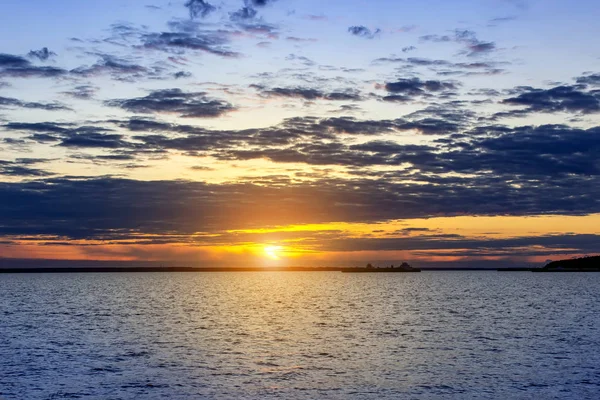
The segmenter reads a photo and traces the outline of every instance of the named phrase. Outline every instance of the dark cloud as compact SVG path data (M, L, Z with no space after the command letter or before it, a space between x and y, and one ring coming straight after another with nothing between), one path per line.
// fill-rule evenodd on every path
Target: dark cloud
M262 7L275 2L277 0L245 0L245 2L246 4L258 7Z
M376 29L372 31L368 28L364 26L352 26L348 28L348 32L352 34L353 35L369 39L373 39L381 33L381 29Z
M460 215L527 215L557 212L576 214L599 210L597 186L585 190L554 185L519 190L495 180L493 187L469 185L449 179L446 185L395 183L385 180L360 179L350 180L329 179L306 183L276 180L281 184L259 185L247 183L212 184L182 181L140 181L111 178L75 179L57 178L40 181L0 184L0 235L54 235L68 239L122 240L139 238L139 234L193 235L199 232L219 232L224 230L306 223L345 222L374 222L409 218ZM328 241L320 245L330 249L397 249L399 239L404 239L405 249L430 249L432 245L419 244L424 238L411 236L363 242ZM440 248L461 248L499 247L492 244L472 243L457 235L428 235L430 241L439 241ZM501 247L520 247L524 242L510 238ZM553 239L542 239L537 243L547 246L562 246ZM591 241L598 246L597 237Z
M306 100L320 100L343 101L356 101L363 100L359 93L349 90L344 91L326 92L312 88L294 87L296 88L280 88L278 87L269 89L265 89L255 85L254 87L258 88L262 95L270 97L277 97L300 98Z
M34 123L24 123L12 122L5 125L4 124L4 128L11 130L24 131L30 132L45 133L64 133L76 126L73 124L62 124L50 122Z
M77 99L88 100L93 98L96 93L99 89L98 87L91 85L79 85L68 91L61 92L64 94Z
M53 174L45 170L37 168L31 167L32 165L46 162L48 160L38 159L18 159L14 161L10 161L0 160L0 175L14 177L33 178L37 178L49 176Z
M46 47L41 48L43 49L37 50L31 50L27 55L31 58L35 58L41 61L46 61L51 58L57 55L55 53L51 51Z
M578 78L576 80L577 84L581 84L593 86L600 86L600 74L588 74L590 75L585 75Z
M496 44L493 42L487 42L479 40L474 32L469 30L460 30L458 29L454 31L453 35L425 35L420 37L421 41L426 41L439 43L450 42L458 43L464 46L465 48L464 54L471 57L490 53L496 49Z
M412 97L430 95L434 93L438 95L443 93L447 93L457 89L458 83L450 81L428 80L424 81L417 78L413 78L411 79L401 79L395 82L389 82L380 87L393 94L393 97L383 98L387 101L406 101Z
M230 19L233 21L242 21L249 20L255 18L257 14L257 10L253 8L249 7L244 7L239 10L230 14Z
M24 58L8 54L4 54L0 53L0 68L15 67L15 68L26 67L30 65L30 62Z
M108 54L96 53L101 59L92 66L85 66L79 67L70 71L71 74L80 77L90 78L106 74L110 75L114 80L135 81L142 78L156 78L160 76L160 71L150 69L125 59Z
M0 77L31 78L29 77L50 78L59 77L67 74L69 72L60 68L45 66L36 66L30 63L30 61L22 57L8 54L0 54Z
M580 86L559 86L549 89L542 89L526 88L517 96L503 100L503 104L526 106L527 108L516 113L523 115L534 112L544 112L548 113L559 112L574 112L587 114L600 112L600 92L596 91L586 91L584 87Z
M62 139L58 145L62 147L75 148L87 148L110 149L124 149L132 147L129 143L123 140L123 135L115 134L109 134L102 132L96 132L92 130L86 130L84 129L79 131L72 131L67 135L63 135Z
M36 123L10 123L3 126L7 130L23 132L27 134L26 139L41 143L56 143L59 147L76 148L126 150L140 147L136 144L125 140L123 135L113 133L111 129L91 126L77 126L70 124Z
M28 102L22 101L14 98L2 97L0 95L0 108L13 107L21 108L40 109L48 111L72 110L72 109L61 103L56 102L50 103Z
M461 256L507 256L517 252L522 255L550 254L554 252L569 252L573 249L577 249L575 252L594 253L600 244L600 235L553 235L531 236L504 239L488 238L475 239L457 235L425 235L410 237L386 238L332 238L317 244L317 250L328 251L390 251L399 250L412 251L419 250L423 251L436 250L435 254L440 255L439 251L448 256L457 256L455 252L443 252L443 250L460 250L469 249L465 252L460 252ZM526 248L537 248L529 251Z
M413 51L417 49L415 46L407 46L402 48L402 52L405 53Z
M148 96L129 99L119 99L106 101L105 104L109 106L122 108L128 111L140 113L173 113L185 118L204 118L217 117L227 113L235 109L231 104L218 100L209 98L205 92L184 92L180 89L166 89L151 92Z
M475 56L481 54L490 52L496 49L496 47L495 43L491 42L476 42L478 43L473 43L468 45L470 51L469 56Z
M41 67L33 66L26 66L24 67L14 67L0 68L0 77L21 78L54 78L64 76L69 72L60 68L45 66Z
M216 10L216 7L207 2L203 0L187 0L184 5L189 10L189 14L192 19L199 17L204 18L208 16L212 12Z
M406 193L405 181L417 182L409 188L425 196L417 201L424 202L440 196L436 201L445 204L446 196L464 206L463 212L474 214L504 212L508 214L565 213L577 214L600 211L596 187L600 188L600 167L597 150L600 146L600 128L579 129L562 125L527 126L511 128L499 124L469 128L473 115L461 109L459 102L414 112L409 119L385 120L360 120L348 117L330 118L301 117L288 119L279 125L257 129L231 130L212 130L196 126L172 124L139 118L122 121L105 121L137 134L127 135L105 128L47 123L30 124L14 123L5 124L3 129L22 133L25 140L56 144L62 147L86 149L100 148L112 151L111 155L162 154L172 151L195 156L210 156L223 160L267 159L279 163L301 163L318 166L340 166L360 176L366 176ZM428 145L408 145L390 140L390 134L409 131L438 136ZM394 170L380 170L379 166L396 166ZM439 215L443 214L444 207L440 204ZM358 142L344 136L356 136ZM348 177L348 185L355 180Z
M188 50L203 51L218 56L232 58L239 57L239 53L230 50L225 47L229 42L228 33L215 31L199 31L194 33L186 32L170 32L152 33L141 35L142 46L148 49L179 53Z
M175 79L188 78L192 77L192 75L190 72L186 71L179 71L175 73L174 72L173 76Z

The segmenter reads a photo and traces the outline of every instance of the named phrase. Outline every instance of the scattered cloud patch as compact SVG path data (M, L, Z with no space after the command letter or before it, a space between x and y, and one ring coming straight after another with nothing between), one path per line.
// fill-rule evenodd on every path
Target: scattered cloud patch
M32 50L28 53L28 57L37 59L41 61L46 61L51 58L57 55L57 54L51 51L46 47L41 48L43 49L37 50Z
M216 7L209 3L203 0L187 0L184 6L189 9L189 14L191 19L198 18L198 17L203 18L207 17L209 14L216 10Z
M449 42L454 42L462 45L466 48L462 53L470 57L473 57L490 53L496 50L496 44L493 42L487 42L479 40L474 32L469 30L462 30L456 29L452 35L425 35L420 37L420 41L440 43Z
M7 78L53 78L63 76L69 72L60 68L46 66L35 66L28 60L22 57L8 54L0 54L0 77Z
M600 86L600 74L595 73L597 74L588 74L577 78L576 81L579 84L594 86Z
M363 99L357 92L348 90L349 91L343 91L325 92L317 89L311 88L296 87L288 88L276 87L274 88L261 90L261 94L268 97L279 97L298 98L306 100L320 100L343 101L358 101Z
M250 20L255 18L257 14L257 10L253 8L249 7L244 7L239 10L232 13L230 13L230 19L233 21L238 21L236 22Z
M183 118L211 118L221 116L236 109L230 104L220 100L213 99L208 97L206 92L184 92L180 88L170 89L152 91L148 96L129 99L119 99L106 101L105 104L112 107L119 107L128 111L138 113L171 113L176 114Z
M53 174L43 169L32 167L31 165L45 162L48 160L36 159L17 159L16 161L10 161L0 160L0 175L4 176L26 178L39 178L49 176Z
M245 0L245 3L253 6L260 7L266 6L266 5L274 3L277 0Z
M348 32L353 35L356 36L368 39L373 39L378 36L381 32L380 28L373 31L370 29L364 26L352 26L348 28Z
M433 93L447 93L456 90L458 86L458 83L451 81L427 80L424 81L418 78L413 78L411 79L401 79L394 82L389 82L384 85L378 85L378 88L382 88L398 98L383 98L387 101L399 101L403 99L407 100L412 97L429 95Z
M147 49L150 49L181 54L186 50L202 51L211 54L222 57L231 58L238 58L240 54L230 50L226 46L230 42L228 33L215 31L199 31L194 33L184 32L165 32L144 34L142 37L142 46Z
M91 85L78 85L72 89L61 93L77 99L86 100L92 99L95 95L99 89L98 87Z
M503 104L526 106L523 110L518 111L524 115L535 112L543 112L547 113L562 112L567 112L587 114L596 113L600 112L600 92L596 91L586 91L584 87L578 86L558 86L550 89L543 89L527 88L517 96L503 100Z
M22 108L37 109L49 111L71 111L71 108L61 103L55 102L50 103L30 102L22 101L14 98L4 97L0 97L0 108Z

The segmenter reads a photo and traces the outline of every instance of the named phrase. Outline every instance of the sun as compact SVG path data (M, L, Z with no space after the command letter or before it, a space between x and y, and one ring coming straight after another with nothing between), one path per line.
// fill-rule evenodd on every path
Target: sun
M280 258L280 254L279 253L283 250L283 246L277 246L269 245L271 246L266 246L264 247L264 251L267 257L274 260L278 260Z

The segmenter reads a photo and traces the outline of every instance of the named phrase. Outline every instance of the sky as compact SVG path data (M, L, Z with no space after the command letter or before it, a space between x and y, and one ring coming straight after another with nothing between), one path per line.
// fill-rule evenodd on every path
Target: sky
M597 1L529 0L328 0L181 0L31 1L4 0L0 28L0 258L170 262L189 265L342 265L407 261L416 266L532 266L551 260L597 254L600 248L600 116L600 5Z

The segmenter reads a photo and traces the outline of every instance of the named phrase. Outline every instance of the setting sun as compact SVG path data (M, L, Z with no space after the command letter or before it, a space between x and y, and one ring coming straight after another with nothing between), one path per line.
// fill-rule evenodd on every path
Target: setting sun
M268 258L275 260L281 259L280 258L280 254L284 247L280 246L264 246L264 251Z

